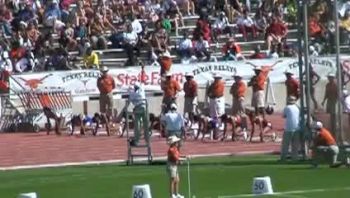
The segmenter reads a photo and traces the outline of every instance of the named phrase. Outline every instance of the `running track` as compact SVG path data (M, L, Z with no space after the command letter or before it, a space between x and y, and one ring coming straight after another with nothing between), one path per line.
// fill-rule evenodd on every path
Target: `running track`
M65 135L57 136L53 133L49 135L42 133L24 133L0 134L0 169L4 169L17 166L45 165L50 164L75 163L92 161L127 160L127 151L126 138L120 138L116 136L107 137L103 135L95 137L90 135L82 136L77 135L71 136ZM189 140L184 143L182 153L186 155L202 155L227 154L258 153L270 153L279 151L279 143L269 142L261 143L255 142L251 143L243 142L233 142L229 141L221 142L216 142L208 140L203 142L198 140ZM154 157L166 156L167 147L164 138L152 137L152 150ZM273 130L278 132L280 138L283 125L283 120L280 115L268 116L274 126Z

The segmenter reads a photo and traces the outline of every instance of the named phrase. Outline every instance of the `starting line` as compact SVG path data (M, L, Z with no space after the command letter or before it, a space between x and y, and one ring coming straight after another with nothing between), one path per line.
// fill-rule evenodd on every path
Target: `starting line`
M280 192L276 192L272 194L268 195L262 195L250 194L246 194L230 195L218 196L218 198L231 198L248 197L265 196L278 196L289 195L298 194L311 193L326 192L335 191L339 191L350 190L350 187L344 187L342 188L337 188L319 189L302 190L288 191Z

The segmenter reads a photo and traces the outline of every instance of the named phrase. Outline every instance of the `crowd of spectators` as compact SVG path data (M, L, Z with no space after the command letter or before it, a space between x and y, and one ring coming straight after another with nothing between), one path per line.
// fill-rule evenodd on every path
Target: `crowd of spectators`
M99 55L93 50L104 50L110 48L123 48L127 59L125 65L132 66L139 63L139 58L143 50L148 52L146 60L150 63L157 61L165 53L175 55L184 61L210 61L219 58L226 60L240 60L246 58L277 58L283 56L296 56L296 44L287 40L288 28L296 24L297 16L296 0L0 0L0 67L6 74L1 74L1 79L6 79L11 73L20 73L32 71L63 70L79 68L99 68ZM312 48L316 54L329 53L334 51L334 39L335 25L332 19L334 15L332 1L328 0L311 0L309 22L309 32L311 39ZM349 44L350 27L350 3L344 0L339 9L341 42ZM243 35L242 41L249 41L264 40L265 44L258 44L253 47L254 53L247 56L242 54L242 48L235 37L239 33ZM194 28L185 27L184 19L189 16L199 16ZM178 36L173 48L171 35ZM222 49L222 55L213 55L218 49ZM224 35L225 40L220 43L220 37ZM79 62L83 64L73 64Z

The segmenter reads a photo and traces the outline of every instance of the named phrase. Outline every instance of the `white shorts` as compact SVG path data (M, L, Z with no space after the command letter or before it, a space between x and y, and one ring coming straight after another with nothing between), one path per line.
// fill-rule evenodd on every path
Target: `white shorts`
M252 106L256 108L261 108L265 107L265 103L264 99L265 93L264 95L264 90L259 90L261 91L254 92L252 98Z
M223 95L222 97L218 98L211 98L209 103L210 117L212 118L219 117L225 113L225 99Z
M178 178L179 176L178 169L177 165L169 164L168 163L167 169L168 175L169 173L170 178Z

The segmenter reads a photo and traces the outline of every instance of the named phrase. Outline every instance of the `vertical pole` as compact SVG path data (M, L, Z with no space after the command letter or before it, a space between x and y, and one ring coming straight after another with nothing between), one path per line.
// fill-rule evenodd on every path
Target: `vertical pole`
M83 111L84 115L88 115L88 101L83 101Z
M337 0L334 0L334 4L335 24L335 28L336 26L335 33L336 55L336 65L337 73L338 101L338 110L337 114L338 118L338 128L339 130L336 136L337 136L337 141L341 143L342 145L343 141L343 127L342 114L343 110L342 101L342 87L343 89L342 80L342 70L340 62L340 51L339 44L340 46L339 39L339 28L338 5Z
M310 88L311 84L310 75L309 54L309 50L308 49L309 45L308 38L308 1L304 1L303 9L304 29L304 62L306 77L306 104L307 110L306 108L307 114L307 123L309 127L310 125L311 116L310 105Z
M302 133L301 144L302 145L303 145L302 149L303 153L302 153L304 160L306 156L307 149L305 149L305 128L306 130L305 123L305 107L304 100L305 96L303 79L304 79L303 74L303 57L302 42L302 38L303 32L302 28L298 28L298 56L299 74L300 94L300 128ZM302 13L303 2L302 0L298 0L297 3L298 15L297 20L299 24L303 24L302 22L303 20Z

